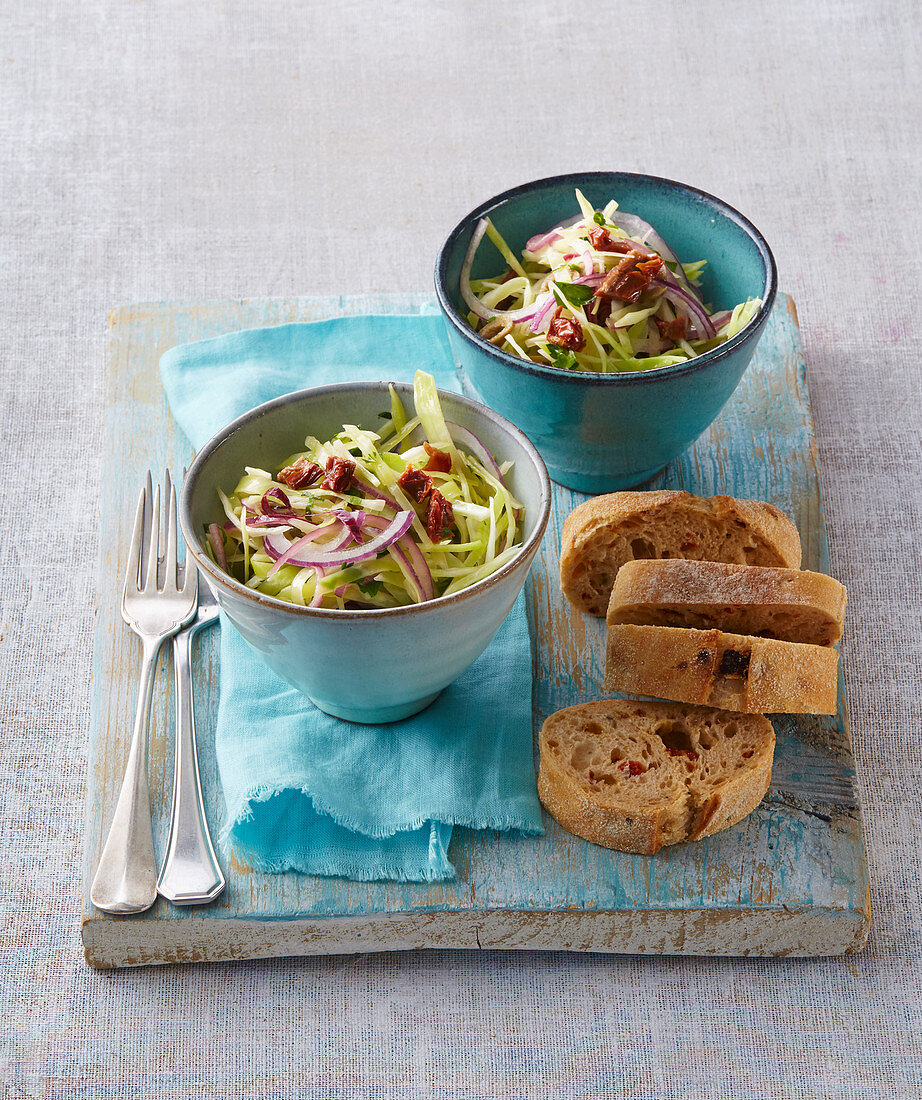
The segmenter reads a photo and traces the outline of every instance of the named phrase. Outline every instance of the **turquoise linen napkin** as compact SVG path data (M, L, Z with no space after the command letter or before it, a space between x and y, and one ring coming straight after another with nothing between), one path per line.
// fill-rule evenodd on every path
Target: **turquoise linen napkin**
M222 615L220 653L220 696L215 737L217 761L227 806L227 821L221 835L226 850L256 869L269 872L298 871L357 879L438 880L454 875L447 851L453 825L537 834L542 831L532 755L531 656L524 600L521 596L487 651L424 712L401 722L373 727L346 723L320 712L301 694L274 675ZM161 358L161 375L172 413L195 447L249 408L284 393L323 383L352 380L411 381L416 368L430 372L442 389L460 390L440 316L366 315L240 332L171 349Z

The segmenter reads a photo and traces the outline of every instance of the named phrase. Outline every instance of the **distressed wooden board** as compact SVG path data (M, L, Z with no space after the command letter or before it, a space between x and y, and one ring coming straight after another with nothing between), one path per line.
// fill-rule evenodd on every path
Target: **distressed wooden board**
M82 933L88 963L104 966L430 947L534 948L624 952L747 955L828 955L860 950L867 937L869 914L867 872L842 682L839 718L775 718L778 740L772 785L764 802L744 823L699 843L666 848L653 858L610 852L569 835L546 816L547 835L535 839L456 829L449 853L459 872L454 881L435 884L365 883L300 875L265 876L232 862L226 892L209 907L183 911L160 899L146 915L119 918L102 914L89 903L89 886L121 782L134 705L139 645L119 617L117 597L136 496L145 469L182 468L192 452L173 424L160 387L157 366L162 351L177 343L244 328L362 312L414 312L429 308L425 295L330 299L272 299L124 307L110 314L105 466L120 471L103 506L88 801L86 880ZM782 295L746 378L712 428L652 485L767 499L791 514L802 533L805 567L826 571L828 560L815 442L793 302ZM566 514L584 497L555 486L555 510L527 590L535 645L535 729L549 712L600 695L604 658L603 623L574 612L558 592L557 566L560 529ZM205 634L196 657L197 715L203 776L212 824L218 826L224 812L212 749L216 700L216 638ZM150 770L158 852L165 841L171 774L171 715L169 663L162 659L154 694Z

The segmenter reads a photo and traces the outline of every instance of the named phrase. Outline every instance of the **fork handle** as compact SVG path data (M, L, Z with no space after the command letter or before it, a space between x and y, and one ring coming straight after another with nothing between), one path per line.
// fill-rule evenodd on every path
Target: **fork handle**
M109 913L124 914L142 912L152 905L156 897L156 867L154 855L148 781L147 756L150 707L158 653L164 638L146 638L142 639L142 657L136 716L125 773L114 815L91 889L90 899L96 907Z
M224 888L225 880L211 841L203 800L197 754L191 675L191 655L193 636L204 623L195 625L177 633L173 639L176 730L174 752L174 779L169 839L157 886L158 892L176 905L205 904L218 896Z

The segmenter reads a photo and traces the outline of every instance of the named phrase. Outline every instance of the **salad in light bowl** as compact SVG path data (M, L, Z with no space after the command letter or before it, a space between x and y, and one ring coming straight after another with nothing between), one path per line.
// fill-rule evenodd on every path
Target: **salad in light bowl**
M258 407L228 426L201 449L187 475L180 500L180 517L186 541L231 622L270 666L326 712L351 721L380 722L401 719L425 707L485 649L519 594L548 522L550 488L544 464L528 439L501 417L464 397L438 390L430 376L418 372L414 386L378 382L337 384L290 394Z
M553 177L510 190L476 208L456 226L441 249L436 268L436 289L455 359L486 403L513 419L537 445L555 481L588 493L636 487L653 477L710 425L742 377L770 314L776 291L775 263L763 237L748 220L719 199L681 183L633 173L597 172Z

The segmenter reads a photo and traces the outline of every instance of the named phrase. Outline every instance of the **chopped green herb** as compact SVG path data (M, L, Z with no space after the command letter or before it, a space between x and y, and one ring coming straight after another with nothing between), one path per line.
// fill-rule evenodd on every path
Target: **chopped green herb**
M601 226L605 226L605 219L604 215L600 211L596 211L593 216L593 220L597 225Z
M575 307L581 307L589 302L594 294L593 288L587 285L572 283L555 283L553 289L555 298L562 307L569 305Z
M578 362L576 356L571 350L562 348L557 345L548 343L547 349L554 366L560 369L572 370L578 368Z
M382 586L382 582L377 580L367 579L357 583L357 587L364 593L371 596L376 596L380 591Z

